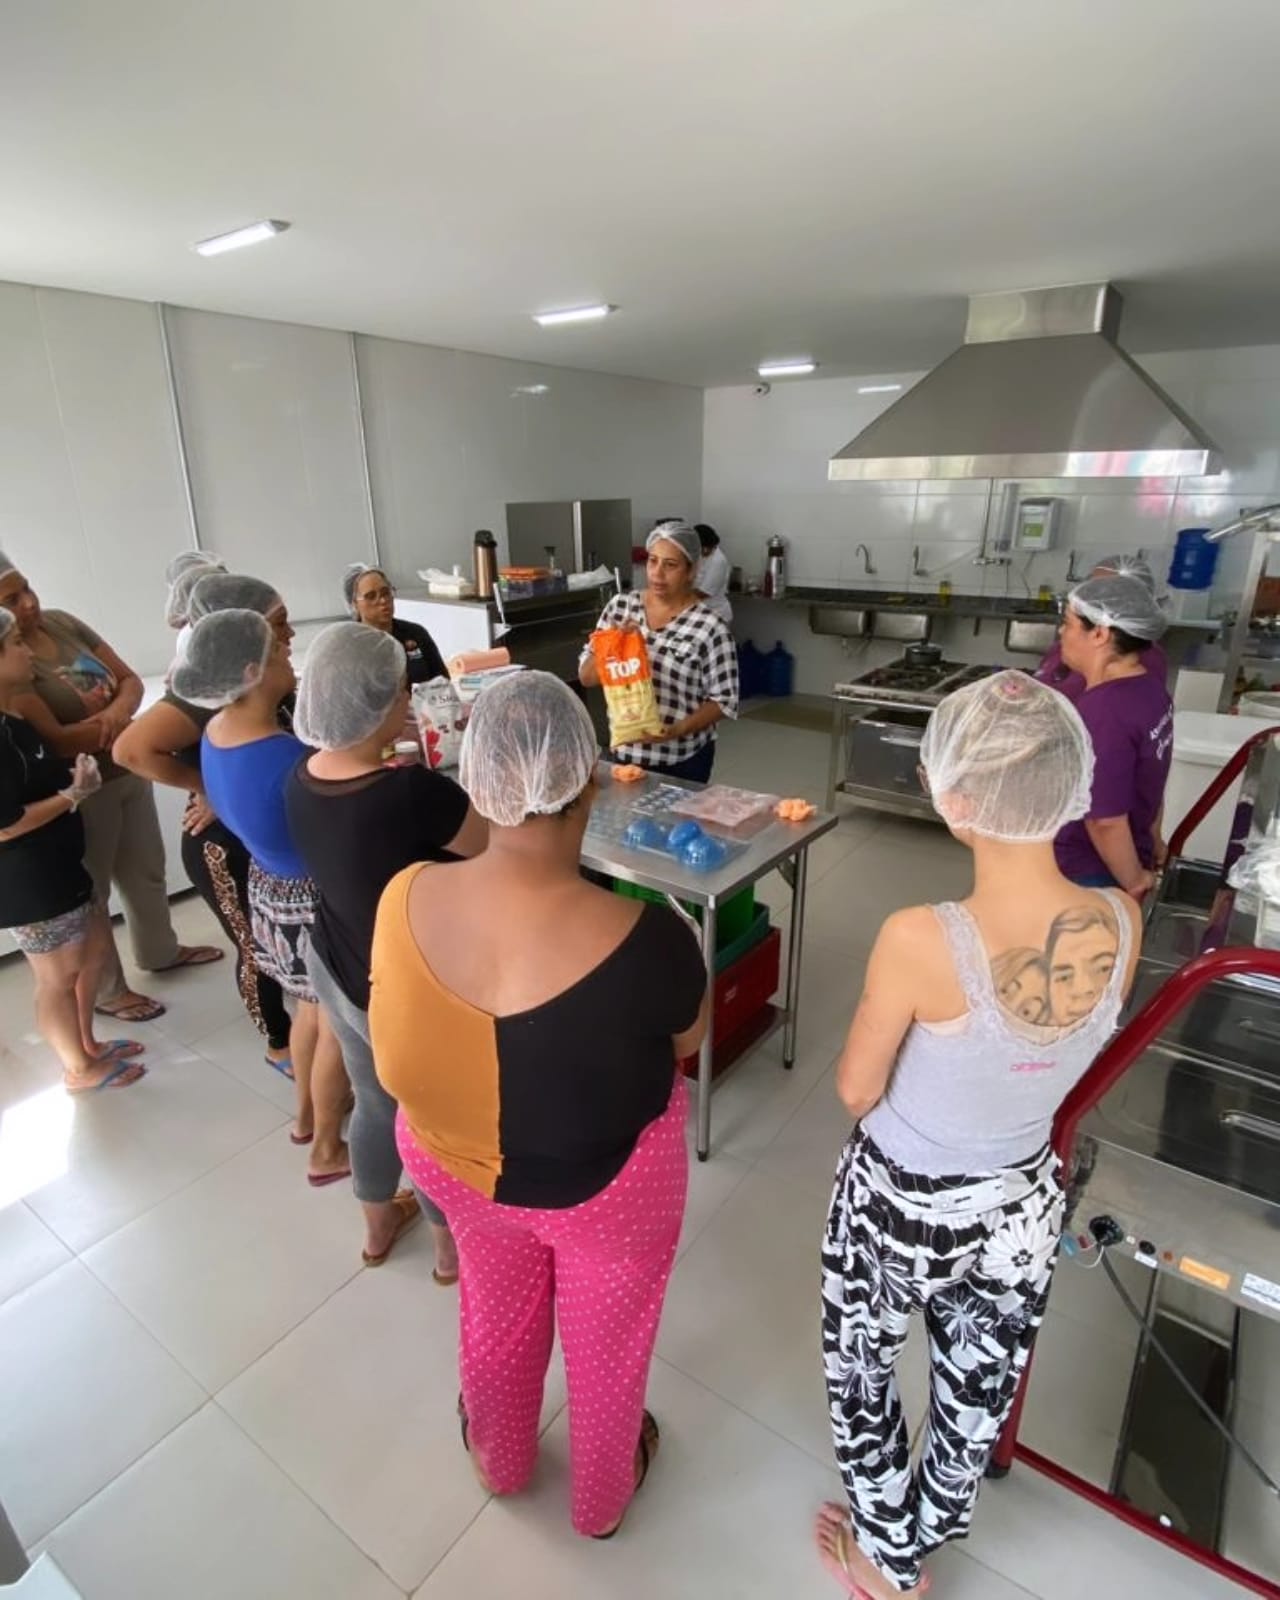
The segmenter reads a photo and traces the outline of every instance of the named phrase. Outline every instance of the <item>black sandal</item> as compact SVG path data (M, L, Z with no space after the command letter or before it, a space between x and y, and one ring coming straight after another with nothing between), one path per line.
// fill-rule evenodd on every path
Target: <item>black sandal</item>
M660 1440L660 1431L654 1416L647 1409L642 1412L642 1425L637 1447L641 1459L632 1498L639 1492L645 1481L652 1462L656 1456ZM613 1528L603 1533L591 1535L593 1539L600 1541L612 1539L622 1526L631 1501Z

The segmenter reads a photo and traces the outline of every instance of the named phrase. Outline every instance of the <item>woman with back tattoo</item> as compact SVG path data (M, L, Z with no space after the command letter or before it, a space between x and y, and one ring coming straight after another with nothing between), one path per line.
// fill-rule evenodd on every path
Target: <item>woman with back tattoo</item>
M923 772L938 813L974 857L975 887L967 901L901 910L884 923L869 961L864 990L837 1068L837 1092L856 1121L839 1163L822 1249L823 1350L834 1442L848 1505L826 1504L817 1515L816 1542L825 1567L847 1593L871 1600L924 1592L923 1558L966 1533L990 1453L1009 1411L1046 1305L1062 1224L1064 1197L1049 1139L1054 1114L1114 1029L1137 960L1139 923L1135 901L1119 891L1081 888L1062 875L1054 859L1054 835L1089 810L1094 758L1085 726L1067 698L1011 670L964 688L938 706L922 743ZM893 1370L916 1312L924 1317L930 1346L931 1400L922 1453L915 1466Z

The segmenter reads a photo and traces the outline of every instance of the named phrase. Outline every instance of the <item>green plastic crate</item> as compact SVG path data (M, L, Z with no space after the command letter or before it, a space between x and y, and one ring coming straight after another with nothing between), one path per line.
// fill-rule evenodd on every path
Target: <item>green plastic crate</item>
M725 902L717 910L716 939L717 957L729 947L735 946L754 930L758 919L753 887L749 886ZM660 892L615 878L614 891L625 897L664 904L668 898ZM685 908L697 921L701 922L702 908L693 904L681 902ZM762 937L762 932L754 939L747 939L738 953L743 953ZM765 929L767 932L767 908Z

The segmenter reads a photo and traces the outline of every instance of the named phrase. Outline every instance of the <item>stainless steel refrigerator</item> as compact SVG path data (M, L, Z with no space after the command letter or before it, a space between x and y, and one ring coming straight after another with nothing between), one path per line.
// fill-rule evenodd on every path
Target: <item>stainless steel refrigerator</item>
M601 565L618 570L625 584L629 580L634 533L630 499L601 499L595 500L508 503L506 509L508 561L513 566L555 565L565 572L590 571Z

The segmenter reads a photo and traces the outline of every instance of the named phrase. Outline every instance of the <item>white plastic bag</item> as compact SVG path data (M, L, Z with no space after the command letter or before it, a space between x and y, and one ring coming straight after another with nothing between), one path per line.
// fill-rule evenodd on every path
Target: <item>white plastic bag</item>
M418 728L426 765L433 769L457 768L469 710L463 703L454 684L447 678L437 678L428 683L414 686L412 690L412 709Z

